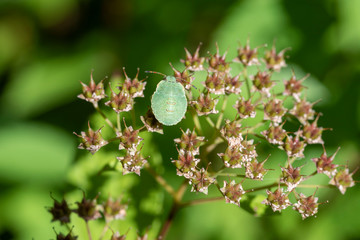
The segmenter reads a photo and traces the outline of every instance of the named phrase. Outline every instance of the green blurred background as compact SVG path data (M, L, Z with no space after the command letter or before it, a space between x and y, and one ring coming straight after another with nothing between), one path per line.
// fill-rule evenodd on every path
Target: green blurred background
M253 47L266 43L271 45L275 38L278 50L290 46L288 63L301 77L310 72L312 77L304 83L309 87L307 95L310 100L323 99L314 109L325 114L320 118L319 125L335 129L323 134L329 155L341 146L335 162L349 165L351 170L359 165L360 87L360 0L225 0L221 1L211 0L101 0L0 0L0 239L56 239L51 226L66 233L65 227L50 223L51 216L44 207L52 205L50 191L59 201L64 196L71 202L80 201L83 189L91 198L101 191L100 201L110 194L115 197L121 194L130 199L127 221L116 221L113 228L125 233L130 225L129 240L135 237L136 231L145 232L150 225L149 236L153 237L159 229L164 216L161 211L169 209L170 199L144 170L140 178L133 175L124 176L115 172L96 175L100 167L113 160L117 154L110 145L94 156L76 149L78 141L71 132L85 130L89 118L97 128L102 125L90 105L76 98L81 89L80 81L87 83L92 68L96 82L119 71L125 66L130 77L135 76L137 67L141 69L140 78L146 77L142 70L152 70L172 74L168 61L179 67L179 59L184 58L184 46L193 52L199 43L203 41L203 56L208 50L215 51L214 43L218 42L221 52L229 49L229 59L235 56L238 42L244 43L249 35ZM360 195L359 186L355 186L342 195L335 189L319 189L320 202L330 199L329 204L321 205L317 218L312 218L302 221L298 213L288 209L280 216L257 218L233 205L217 202L190 207L179 212L169 233L169 239L290 239L360 239ZM151 156L151 162L173 185L179 185L183 179L175 175L175 169L170 162L171 157L176 158L176 146L160 147L180 135L179 127L165 128L166 135L144 134L145 143L144 152ZM156 86L157 81L148 81L144 99L137 100L136 108L139 113L144 113L149 105L150 97ZM81 220L72 215L75 233L84 237L85 226ZM307 160L320 154L322 150L320 146L307 149ZM90 222L95 238L101 229L101 224ZM198 194L186 192L185 198L202 197ZM281 79L291 76L289 69ZM186 127L186 120L178 126ZM360 179L357 172L354 179Z

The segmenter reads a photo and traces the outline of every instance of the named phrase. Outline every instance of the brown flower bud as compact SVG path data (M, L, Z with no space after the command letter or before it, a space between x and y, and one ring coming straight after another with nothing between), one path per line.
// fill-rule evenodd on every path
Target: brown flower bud
M123 112L127 112L131 110L133 106L134 102L132 97L127 91L122 89L119 93L115 93L110 86L111 92L111 99L104 104L110 107L117 113Z
M332 178L337 173L337 169L338 165L332 163L337 153L340 149L340 147L338 148L334 154L328 157L325 148L323 144L323 149L324 151L322 155L318 158L312 158L311 160L316 164L317 172L319 173L323 173L329 177L330 178Z
M258 56L257 47L251 50L249 43L250 42L248 38L246 46L241 46L237 49L238 53L237 57L232 61L237 62L239 62L243 64L245 66L260 65L259 58L258 60L257 54Z
M302 216L302 218L303 220L308 217L313 216L318 212L318 209L319 203L317 203L318 199L317 197L314 197L314 195L307 197L302 193L301 192L297 203L295 203L293 209L299 212Z
M314 118L315 112L312 108L315 103L310 103L305 100L306 99L301 99L300 101L295 103L294 107L290 111L291 114L298 118L299 121L304 125L306 124L308 120L313 120Z
M342 194L345 194L347 188L352 187L355 185L355 182L352 177L353 175L357 170L357 169L350 174L349 171L349 170L346 166L345 168L337 172L333 178L331 179L329 183L332 185L334 185L339 189Z
M195 158L194 154L193 153L189 151L185 151L182 149L180 150L178 150L179 155L178 156L178 160L172 160L177 169L177 175L182 176L189 179L189 178L193 177L193 172L196 171L196 167L200 160L200 159Z
M140 80L138 78L139 72L139 68L137 69L137 73L134 79L129 78L126 73L125 71L125 67L124 66L123 71L125 76L125 80L121 90L128 93L133 98L140 97L144 97L143 91L144 91L146 84L147 83L143 81L146 79Z
M146 127L149 132L156 132L160 134L163 134L163 125L156 119L154 114L153 113L151 109L150 109L146 112L145 116L140 116L141 121L143 122L145 127Z
M284 54L289 48L284 49L278 53L276 53L275 43L271 49L271 50L266 51L265 54L265 61L267 69L276 71L280 71L280 70L282 67L286 67L285 58Z
M185 89L189 90L192 86L192 82L194 81L194 77L193 77L188 69L186 69L182 72L179 71L175 69L171 63L170 64L170 65L174 72L174 76L178 82L182 84Z
M299 102L300 100L300 96L301 92L304 88L304 86L302 84L302 83L305 79L309 77L309 74L304 77L303 78L298 80L295 75L294 71L293 70L292 76L287 82L285 79L284 83L285 89L283 93L283 95L288 96L293 96L296 101Z
M81 132L81 135L78 135L78 134L74 132L75 135L81 138L82 143L77 147L80 149L85 149L89 151L93 154L98 151L101 147L109 143L103 139L101 135L101 131L102 127L97 130L98 131L93 131L90 126L90 124L88 121L88 132Z
M224 182L224 187L220 189L224 196L226 201L226 203L231 203L240 206L240 201L242 197L245 193L240 183L235 183L235 181L233 180L229 183L225 181Z
M264 105L264 120L270 120L276 125L282 122L282 118L285 114L286 113L286 109L283 106L283 101L279 99L273 98L275 99L272 99Z
M272 206L271 207L274 212L277 211L281 212L281 210L285 209L292 204L290 202L287 194L283 193L283 192L282 188L278 187L274 192L269 191L271 190L266 190L268 197L262 202L266 205Z
M126 126L125 120L124 118L124 123L125 127L122 132L118 132L116 136L120 139L119 150L126 149L131 149L135 151L136 151L137 147L143 139L139 136L139 129L137 130L135 130L131 127L133 126Z
M98 102L100 100L106 97L104 89L103 80L102 80L96 85L93 79L93 74L91 71L91 79L89 85L83 84L85 83L80 82L82 85L83 94L78 95L78 98L83 99L94 104Z
M191 190L192 192L196 191L197 192L201 192L207 195L208 193L208 188L211 184L215 182L215 179L209 176L209 173L203 168L199 171L194 171L194 174L192 178L190 179L189 184L192 185L192 189Z
M226 56L227 52L225 52L221 57L219 53L219 48L217 42L216 44L216 54L212 55L207 59L209 64L209 69L207 70L214 72L219 72L226 73L230 72L231 68L230 67L230 63L228 62L226 62Z
M234 120L235 121L225 120L225 124L223 128L220 131L224 138L226 138L230 147L234 147L240 145L243 140L242 134L241 133L243 129L238 121Z
M246 162L252 161L251 160L256 158L258 155L256 151L256 144L254 144L254 140L253 139L249 140L247 140L247 136L244 138L246 139L241 142L241 146L240 149L243 156L243 160Z
M270 123L270 125L268 129L260 133L266 138L266 139L269 143L273 144L282 145L284 144L283 140L286 136L286 130L285 130L282 128L285 123L284 121L281 125L276 126L272 123Z
M122 204L120 198L115 200L113 200L110 196L105 203L102 204L103 209L103 213L106 221L109 222L113 220L122 219L124 219L126 215L126 211L128 206L126 204Z
M53 219L51 220L52 222L57 221L58 221L62 224L71 222L70 221L70 217L71 211L65 199L62 200L61 203L59 202L54 198L50 195L51 197L54 201L54 206L47 210L52 214Z
M78 239L78 236L73 236L72 231L72 229L70 229L69 233L65 236L64 234L60 233L58 234L55 230L54 228L53 228L57 238L55 239L58 240L74 240Z
M133 172L140 176L140 171L143 166L147 163L146 159L142 157L140 151L128 150L127 149L126 154L124 157L117 157L118 161L119 160L122 165L123 169L123 175Z
M240 117L240 118L245 119L250 117L251 118L255 118L256 114L255 108L256 106L251 103L251 99L249 99L245 101L243 97L239 98L241 99L238 99L233 107L236 109Z
M201 93L198 98L197 101L191 101L190 103L195 109L199 116L213 114L219 113L218 112L215 108L217 103L218 103L218 99L213 99L210 94L211 93L203 94L205 93Z
M252 179L256 180L260 180L262 181L265 174L269 171L268 169L264 169L264 164L268 159L270 157L267 157L264 161L259 163L256 159L254 159L247 163L246 167L246 171L245 173L246 177Z
M223 73L219 73L217 72L211 73L209 72L207 76L206 80L204 83L205 86L210 93L213 93L217 95L221 95L225 94L225 82L224 80L225 76Z
M204 70L203 64L205 60L205 58L199 56L200 46L201 48L202 43L200 43L195 52L194 55L191 55L189 51L185 48L186 55L186 59L185 60L181 60L181 62L185 64L186 69L190 70L191 71L199 71Z
M275 82L271 80L271 73L270 73L266 71L262 72L259 70L256 75L250 77L252 80L255 91L258 91L262 93L267 97L269 97L271 96L270 92L271 88L275 85Z
M317 124L320 114L319 113L315 120L311 124L307 123L304 125L302 130L301 133L302 136L308 144L323 144L324 142L322 139L322 134L323 130L328 130L321 127L318 127Z
M77 202L78 207L75 211L78 215L79 217L84 219L85 221L94 220L102 217L99 211L99 206L97 205L97 201L98 195L93 199L86 199L85 194L84 192L83 197L83 198L81 202Z
M287 191L290 192L298 186L304 179L304 178L301 174L300 176L300 171L301 167L299 167L293 168L291 164L289 164L286 168L282 167L281 166L282 174L282 175L280 179L280 183L284 183L288 186Z
M181 128L182 133L181 138L174 139L174 142L177 143L180 148L186 151L188 151L194 154L195 155L199 154L199 149L200 145L204 142L205 137L199 136L196 135L195 128L192 132L190 129L185 130L187 131L185 133Z
M296 134L295 138L292 136L287 136L285 143L283 147L285 150L288 156L288 157L303 158L304 156L303 152L306 146L306 144L304 141L300 141L299 134Z
M242 83L240 80L240 74L239 74L234 77L233 77L228 73L229 74L225 74L224 78L225 86L225 93L229 95L229 94L233 93L234 94L240 94L241 92L241 87Z
M239 147L228 147L225 151L225 153L218 153L218 156L224 161L224 165L227 167L234 168L240 168L246 164L246 161L243 159L244 157Z

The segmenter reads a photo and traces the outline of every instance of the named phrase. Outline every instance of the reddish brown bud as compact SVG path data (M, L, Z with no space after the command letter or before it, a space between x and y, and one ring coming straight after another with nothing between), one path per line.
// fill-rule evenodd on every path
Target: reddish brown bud
M224 181L224 187L219 190L223 193L223 194L227 203L231 203L240 206L240 201L245 192L242 187L240 183L237 183L237 185L233 179L230 183Z
M285 91L284 89L283 95L288 96L293 96L296 101L299 102L300 100L300 96L301 92L304 88L304 86L302 84L302 82L310 75L307 75L303 78L299 80L297 80L297 79L294 72L293 72L292 76L288 81L284 81Z
M255 118L256 114L255 108L256 106L251 103L251 99L249 99L245 101L243 97L239 98L241 99L238 99L233 107L236 109L240 117L240 118L245 119L250 117L251 118Z
M241 87L242 83L240 80L240 74L239 74L234 77L233 78L230 74L226 74L224 78L225 84L225 93L228 94L232 94L230 93L236 94L240 94L241 90Z
M338 165L332 163L337 153L340 149L340 147L338 148L334 154L328 157L326 153L326 151L324 145L323 146L324 153L318 158L312 158L311 160L316 164L317 172L326 174L329 178L331 178L336 175Z
M266 191L268 195L267 199L264 200L263 203L270 206L274 212L277 211L282 212L280 211L291 205L290 200L289 202L288 194L283 193L283 191L280 187L273 192L269 191L271 190L266 190Z
M257 74L251 77L255 91L258 91L262 93L267 97L270 97L271 94L270 93L271 88L275 85L274 81L271 80L271 75L269 72L265 71L264 72L258 71Z
M96 85L93 79L93 74L91 71L91 79L89 85L87 85L81 82L83 90L83 94L78 95L78 98L83 99L94 104L95 103L96 103L100 100L106 97L104 89L103 80L102 80Z
M243 129L238 121L234 120L235 121L226 120L224 126L220 131L224 138L226 138L230 147L234 147L240 145L243 139L242 135L241 133Z
M126 73L125 70L125 68L123 68L123 71L125 76L125 80L121 90L122 90L125 92L129 93L132 98L140 97L144 97L143 92L145 88L146 84L147 83L143 81L146 79L140 80L138 78L139 72L139 68L137 69L137 73L134 79L129 78Z
M110 107L117 113L130 111L132 109L134 102L132 97L127 91L123 90L122 89L119 93L115 93L110 86L111 92L111 97L110 101L108 101L104 104Z
M253 179L256 180L260 180L262 181L265 174L269 171L268 169L264 169L264 164L267 160L269 157L264 160L264 161L259 163L256 159L251 160L253 161L248 162L246 166L246 170L245 174L247 178Z
M242 47L240 46L238 49L238 54L236 58L235 57L234 62L239 62L243 64L245 66L260 65L260 63L257 57L258 52L257 51L257 47L253 49L251 49L249 44L249 40L247 40L247 44L246 45Z
M97 200L98 196L97 196L93 199L86 199L85 194L84 192L83 198L81 202L77 202L78 207L75 211L78 215L79 217L84 219L85 221L94 220L102 217L99 211L99 207L97 204Z
M126 150L126 155L123 157L117 157L117 158L120 162L122 164L123 170L123 175L133 172L140 176L140 171L143 166L147 163L146 159L144 159L141 155L140 151L128 150L127 152Z
M188 69L186 69L182 72L179 71L175 69L171 63L170 64L170 65L174 72L174 76L178 82L182 84L183 85L185 89L189 90L192 86L192 83L194 79L194 77L193 77Z
M303 152L306 146L306 144L304 141L300 141L299 134L298 135L297 133L295 138L292 136L287 136L285 143L283 147L285 150L288 156L289 157L294 158L292 157L299 158L303 158L304 156Z
M191 152L190 151L178 150L179 155L178 156L178 160L172 160L177 169L177 175L182 176L186 177L184 178L189 178L193 177L193 172L196 171L195 167L196 167L200 160L200 159L195 158L194 154Z
M285 114L286 113L286 109L283 106L283 101L279 99L273 98L275 99L272 99L264 105L264 120L270 120L276 125L282 122L282 118Z
M64 198L61 202L59 202L51 196L51 197L54 201L54 206L47 210L52 214L53 219L51 220L52 222L57 221L58 221L62 224L71 222L70 221L70 217L71 211L67 203Z
M199 149L200 145L204 142L205 137L199 136L196 135L195 128L192 132L190 129L185 130L187 131L185 133L181 128L182 133L181 138L174 139L175 143L177 143L181 149L191 152L195 155L199 154Z
M77 147L80 149L85 149L89 151L93 154L98 151L101 147L109 143L103 139L101 135L101 131L102 127L97 130L98 131L93 131L90 126L90 123L88 123L88 132L81 132L81 135L78 135L78 134L74 132L75 135L81 138L82 143Z
M143 140L139 135L139 128L138 130L134 130L132 127L132 126L127 127L124 119L124 123L125 127L121 133L119 132L116 134L119 136L116 136L120 139L119 150L126 149L131 149L135 151L136 151L137 147L142 140Z
M218 153L218 156L224 161L224 165L227 167L234 168L240 168L243 166L245 166L246 162L243 158L243 154L241 152L239 147L228 147L225 151L225 153Z
M270 125L268 129L260 133L265 137L268 142L274 144L282 145L284 144L283 140L286 136L286 130L285 130L282 128L285 122L278 126L276 126L272 123L270 123Z
M318 114L318 115L314 122L310 123L312 124L306 123L303 127L303 128L301 132L302 137L304 138L307 143L312 144L322 144L324 143L321 137L322 137L322 133L324 129L325 128L319 127L317 126L317 122L319 118L320 114Z
M279 70L283 67L286 67L285 58L284 54L289 48L283 50L278 53L276 53L276 49L274 44L270 51L269 50L265 52L265 61L267 69L277 71L281 71Z
M312 108L315 103L310 103L305 100L306 99L301 99L300 101L295 103L294 107L290 111L291 114L298 118L299 121L304 125L306 124L308 120L313 120L314 118L315 112Z
M357 169L352 173L350 175L349 170L347 167L337 172L334 177L333 177L329 183L332 185L334 185L339 189L342 194L345 194L347 188L352 187L355 185L355 181L353 180L352 176L356 171Z
M219 72L226 73L230 72L231 68L230 67L230 63L228 62L226 62L226 56L227 52L225 52L221 57L219 53L219 48L217 42L216 44L216 54L210 56L208 60L209 65L209 69L207 70L214 72Z
M280 181L282 183L284 183L288 186L287 191L290 192L298 186L304 179L302 175L300 175L300 167L293 168L291 164L289 164L286 168L282 167L281 166L282 174Z
M208 188L211 184L215 182L215 179L210 177L208 171L203 168L199 171L194 171L194 174L192 178L190 179L189 184L192 185L192 189L191 190L192 192L196 191L197 192L201 192L205 194L208 194Z
M218 112L215 108L217 103L218 103L218 99L213 99L210 94L211 93L203 94L205 93L201 93L198 98L197 101L191 101L190 103L195 109L199 116L213 114L219 113Z
M301 192L297 203L295 203L293 209L299 212L302 216L302 218L303 220L308 217L313 216L318 212L318 209L319 203L317 203L318 199L319 198L315 197L312 195L308 197L307 197L302 193Z
M207 76L206 80L204 83L205 87L207 88L210 93L213 93L217 95L221 95L225 94L225 82L224 80L225 76L223 73L219 73L217 72L211 73L209 72Z
M202 44L200 43L195 52L194 55L191 55L189 51L185 48L186 55L186 59L185 60L181 60L182 63L184 63L186 68L191 71L199 71L204 70L203 64L205 60L205 58L203 57L199 57L199 54L200 48Z

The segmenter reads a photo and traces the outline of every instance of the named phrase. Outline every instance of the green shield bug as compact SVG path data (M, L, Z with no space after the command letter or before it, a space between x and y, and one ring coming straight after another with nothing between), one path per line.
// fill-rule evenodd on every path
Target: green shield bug
M156 90L152 96L151 103L151 107L156 119L164 125L169 126L175 125L181 121L185 114L187 109L187 101L184 88L181 83L177 82L175 77L171 76L167 76L163 74L157 72L151 71L145 71L148 73L152 73L159 74L165 76L165 79L159 82L157 86Z

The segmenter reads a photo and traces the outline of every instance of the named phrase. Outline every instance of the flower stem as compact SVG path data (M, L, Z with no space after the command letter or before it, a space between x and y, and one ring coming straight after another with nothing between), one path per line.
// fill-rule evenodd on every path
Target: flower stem
M203 135L202 129L200 123L198 116L195 111L190 111L194 122L195 127L199 135Z
M148 163L144 166L148 171L161 186L174 198L176 197L176 193L174 189L168 184L166 180L156 173L154 169Z
M89 225L87 220L86 222L85 220L86 226L86 227L88 235L89 240L92 240L92 238Z
M94 107L97 111L103 118L108 125L116 132L117 132L117 129L116 128L112 123L101 110L98 105L96 101L93 105Z
M225 95L223 99L223 102L220 114L217 120L216 127L216 129L219 129L223 118L224 112L226 108L227 105L228 95Z
M121 112L117 113L117 128L120 133L122 131L121 128L120 113Z
M244 78L246 85L248 96L249 99L251 95L251 90L249 80L247 73L247 69L246 66L244 66L243 73Z

